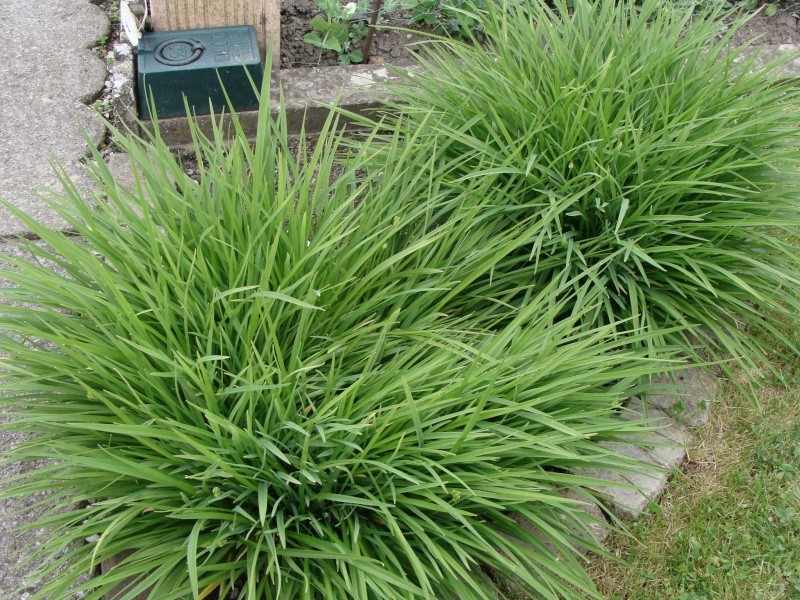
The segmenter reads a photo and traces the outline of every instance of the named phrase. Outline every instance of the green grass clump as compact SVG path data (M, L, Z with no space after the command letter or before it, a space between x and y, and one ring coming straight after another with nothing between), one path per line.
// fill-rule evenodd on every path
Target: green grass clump
M400 160L378 178L358 183L357 166L337 168L334 160L341 143L331 123L317 144L290 151L283 116L273 123L265 102L254 147L238 127L230 144L219 126L209 140L194 127L197 178L190 178L157 135L149 141L123 136L119 142L131 158L137 184L129 191L116 182L98 154L92 172L100 189L95 205L85 205L81 192L65 179L66 193L52 197L53 208L75 229L70 235L50 230L15 211L45 245L21 242L35 261L7 259L0 275L16 286L3 288L0 321L5 408L18 417L10 427L29 434L29 441L11 450L7 458L30 465L4 495L25 496L46 491L50 514L30 527L46 527L48 539L32 554L42 585L34 598L58 600L78 590L95 600L127 578L134 583L126 598L146 590L157 600L223 596L236 587L245 599L485 599L497 597L501 585L486 574L490 569L544 599L596 593L573 549L600 549L588 532L587 515L559 493L599 483L571 473L575 467L627 470L638 465L597 443L642 429L615 414L622 401L637 391L637 381L660 367L612 339L612 327L576 331L571 320L552 321L563 310L549 286L503 323L490 311L449 315L438 308L508 250L504 239L455 252L462 225L438 229L427 224L436 212L415 196L423 189L432 206L451 200L451 191L440 192L408 148L396 147ZM131 550L119 566L84 583L80 578L102 561ZM539 535L520 529L513 514L531 521ZM383 209L406 205L407 213Z
M595 310L584 313L586 325L611 324L621 332L663 331L650 342L681 344L692 355L699 344L715 359L735 358L748 368L764 353L757 331L772 329L765 309L797 315L800 256L785 241L799 232L800 141L798 92L778 80L783 60L760 66L759 60L727 45L743 19L721 29L721 11L672 6L656 0L640 2L555 2L553 8L538 0L491 3L473 13L487 39L477 44L441 39L422 47L420 68L390 90L398 100L384 124L396 131L404 131L418 151L455 165L454 186L494 184L489 194L470 196L477 203L440 215L441 223L467 209L479 214L472 231L475 239L514 238L521 243L492 273L518 290L556 280L570 283L577 299L600 299ZM735 326L747 322L746 332Z

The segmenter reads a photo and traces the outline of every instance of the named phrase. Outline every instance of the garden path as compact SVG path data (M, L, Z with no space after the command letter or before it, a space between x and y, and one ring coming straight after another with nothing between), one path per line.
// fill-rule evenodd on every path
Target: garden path
M37 219L55 228L63 228L67 225L31 191L44 187L57 189L58 183L50 165L58 162L78 183L87 183L79 165L86 154L86 138L98 145L106 135L105 126L88 105L102 91L106 77L106 64L92 49L110 30L110 22L102 9L86 0L50 0L46 3L27 0L4 0L0 5L0 22L4 26L0 39L0 197ZM12 501L0 500L0 598L26 600L33 588L20 594L15 591L23 582L27 569L20 567L19 562L36 546L37 531L15 532L15 527L35 519L38 510L29 506L36 500L32 498L22 506ZM25 226L5 209L0 207L0 238L30 234ZM0 464L0 485L18 472L19 466ZM0 433L0 450L20 441L18 434Z

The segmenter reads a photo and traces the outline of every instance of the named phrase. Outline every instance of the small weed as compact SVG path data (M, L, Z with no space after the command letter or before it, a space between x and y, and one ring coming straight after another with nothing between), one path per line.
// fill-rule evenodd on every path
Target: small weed
M114 101L112 97L101 97L92 104L92 108L98 113L105 117L109 117L113 111Z
M367 1L350 2L343 5L337 0L314 0L322 12L311 20L312 31L304 35L304 41L320 49L335 51L339 56L339 62L344 66L354 63L361 63L364 59L363 51L356 45L366 38L369 28L363 16L368 9ZM395 7L395 2L389 2L386 7L390 9Z
M481 9L485 4L484 0L403 0L402 4L404 8L411 10L410 23L431 26L435 32L460 38L469 39L479 34L481 28L480 21L465 10Z
M97 54L102 57L104 56L109 42L109 35L104 35L99 37L95 43L93 50Z
M368 0L361 0L344 4L337 0L314 0L321 11L311 22L312 31L303 36L305 42L321 49L337 52L339 56L339 62L344 66L353 63L361 63L365 58L363 52L358 46L367 36L369 28L367 24L370 8ZM480 35L481 26L480 21L469 13L467 9L482 8L485 0L384 0L379 11L384 14L401 8L410 11L407 24L428 26L436 33L467 39Z

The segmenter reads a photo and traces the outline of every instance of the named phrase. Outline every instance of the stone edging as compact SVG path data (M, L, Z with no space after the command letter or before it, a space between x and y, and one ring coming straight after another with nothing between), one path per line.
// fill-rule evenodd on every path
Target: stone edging
M387 65L353 65L348 67L322 67L285 69L272 72L270 103L273 114L277 113L282 89L289 133L297 134L303 131L310 134L318 132L327 118L330 106L337 105L350 112L363 114L379 106L388 99L386 92L376 89L380 84L401 79ZM113 92L115 121L125 124L135 131L139 128L136 117L134 51L122 32L121 39L114 44L109 59L113 59L107 85ZM783 76L788 79L800 79L800 45L757 46L742 55L746 56L757 50L760 54L756 66L794 53L795 58L786 64ZM161 136L169 146L179 148L191 145L191 137L187 119L183 117L159 119ZM254 135L258 111L241 111L239 117L246 132ZM211 133L211 117L199 116L196 121L204 131Z
M675 374L675 389L673 393L648 397L644 402L636 396L626 404L624 418L632 420L648 420L658 430L642 440L632 438L630 442L600 442L609 448L626 456L641 460L652 468L630 475L626 478L617 473L599 470L584 474L606 480L618 482L622 485L634 484L638 489L623 487L603 487L596 490L606 497L609 510L621 519L636 520L646 512L648 505L661 495L671 474L680 468L687 457L687 448L694 438L689 428L702 426L708 421L712 403L719 387L718 382L699 366ZM639 442L643 442L649 449L645 450ZM669 380L665 377L660 380L666 384Z

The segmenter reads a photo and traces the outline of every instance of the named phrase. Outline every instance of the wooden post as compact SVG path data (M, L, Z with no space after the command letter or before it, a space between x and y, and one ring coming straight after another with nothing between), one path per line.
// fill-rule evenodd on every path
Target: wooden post
M241 25L252 25L256 28L262 59L266 60L268 45L273 49L273 67L277 69L280 64L280 0L150 0L151 19L153 31L160 31Z

